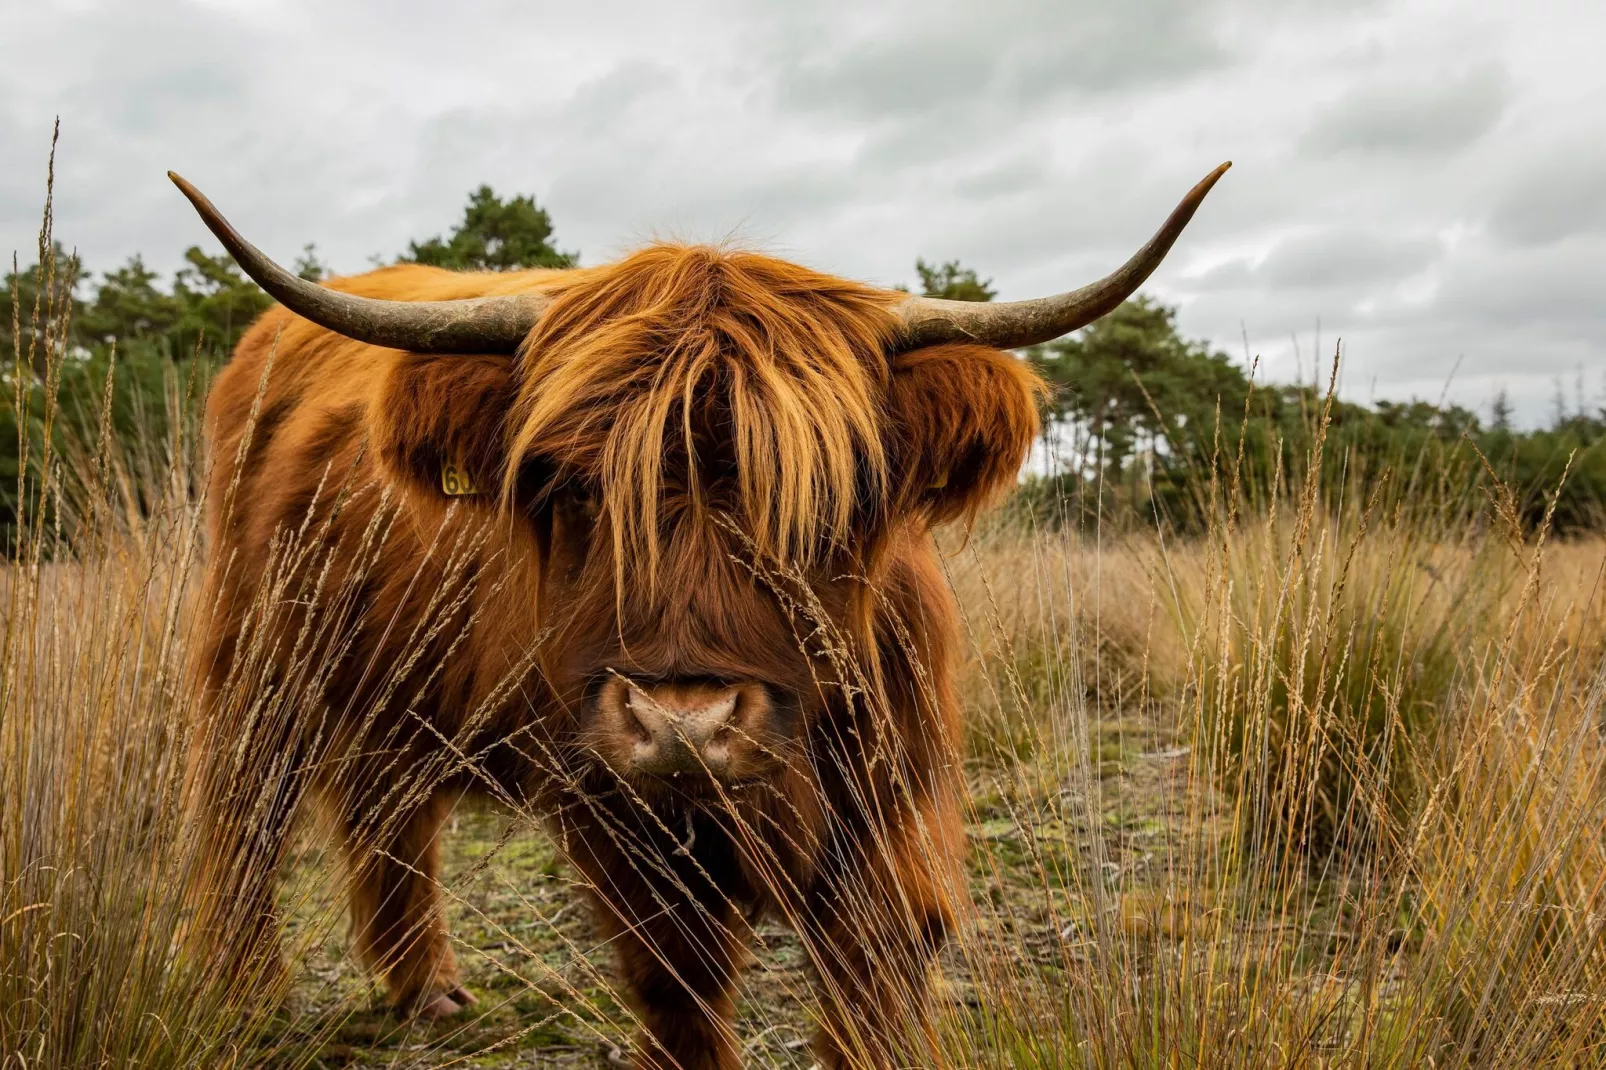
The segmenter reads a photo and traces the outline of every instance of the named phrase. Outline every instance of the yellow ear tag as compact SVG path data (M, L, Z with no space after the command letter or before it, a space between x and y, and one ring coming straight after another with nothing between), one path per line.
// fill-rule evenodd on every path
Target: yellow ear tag
M949 474L945 472L931 483L928 490L940 490L947 487L949 480Z
M477 495L478 491L466 469L459 460L453 459L443 463L441 474L441 484L444 495L452 497Z

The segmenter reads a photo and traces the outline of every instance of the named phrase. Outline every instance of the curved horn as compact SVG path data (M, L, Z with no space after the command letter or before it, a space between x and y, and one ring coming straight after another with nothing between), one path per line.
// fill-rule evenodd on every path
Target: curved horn
M1049 297L1011 302L989 303L913 297L897 306L904 320L898 351L948 343L979 343L1002 349L1018 348L1052 340L1088 324L1118 307L1160 264L1209 191L1232 164L1223 163L1189 191L1157 233L1121 267L1104 278L1079 289Z
M375 299L344 293L307 281L277 264L241 236L201 192L171 170L168 174L243 271L286 308L325 328L355 340L381 346L424 352L451 353L513 353L540 317L550 299L538 294L420 302Z

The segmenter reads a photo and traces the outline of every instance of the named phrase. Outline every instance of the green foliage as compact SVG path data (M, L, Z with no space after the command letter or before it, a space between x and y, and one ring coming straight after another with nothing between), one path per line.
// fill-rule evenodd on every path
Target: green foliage
M18 512L38 515L37 497L47 431L54 465L71 467L103 451L113 456L121 470L139 471L167 453L181 422L193 417L198 405L199 385L185 381L190 370L169 360L154 347L134 345L125 352L105 348L90 352L79 349L59 362L54 387L55 402L46 418L49 383L28 375L24 389L0 393L0 537L8 550L14 543ZM69 486L87 473L74 471L71 478L57 481ZM27 511L18 510L21 494L26 494L31 504ZM26 488L19 479L25 462L29 473Z
M1194 532L1208 527L1210 480L1232 481L1244 507L1268 507L1291 486L1312 479L1330 508L1377 485L1388 474L1388 505L1408 500L1416 510L1432 504L1444 516L1461 516L1493 489L1492 472L1509 489L1526 530L1536 529L1557 494L1552 529L1561 535L1599 529L1606 520L1606 413L1563 415L1550 429L1514 430L1509 401L1497 396L1488 427L1469 409L1414 400L1363 405L1328 397L1313 385L1257 385L1225 355L1179 335L1174 310L1139 297L1075 336L1030 350L1028 357L1055 389L1045 417L1060 470L1030 481L1017 504L1043 522L1085 522L1095 516L1119 523L1163 523ZM1318 423L1325 426L1322 451L1313 453Z
M482 185L469 196L463 220L447 239L437 236L422 242L409 242L409 251L400 260L459 270L509 270L525 268L565 268L575 266L579 254L559 251L552 243L553 227L549 215L528 195L518 195L504 202L489 185Z
M165 340L184 316L179 294L164 291L159 285L160 277L145 265L142 258L136 254L121 269L105 273L94 297L77 317L80 333L91 339L125 345Z
M97 451L104 431L111 451L131 458L162 450L170 440L186 374L174 361L225 355L271 300L225 256L212 257L192 246L167 290L137 254L122 267L105 274L87 301L80 293L91 277L57 245L40 264L7 276L0 294L0 352L10 365L7 390L0 394L0 531L9 549L13 542L20 498L34 496L21 478L26 470L28 486L38 488L47 451L59 464ZM46 350L60 355L47 373Z
M66 345L96 355L140 349L159 353L171 359L189 358L199 352L229 352L252 321L273 302L224 255L212 257L193 246L184 253L185 266L177 272L170 289L163 290L159 276L136 254L121 268L104 274L88 301L80 293L91 277L58 247L47 260L52 262L42 275L53 277L54 309L48 295L39 310L39 322L67 331ZM37 263L17 274L8 274L0 288L0 321L0 351L9 356L18 351L11 334L13 299L22 333L21 346L26 351L41 283L42 270Z
M171 353L175 357L191 355L204 345L219 353L230 353L245 329L273 303L256 285L246 278L228 255L208 256L197 247L190 247L184 254L186 266L177 272L173 288L173 297L183 312L167 339Z
M921 259L916 260L916 270L920 278L923 296L955 300L988 302L997 295L991 280L980 280L975 270L962 267L959 261L952 260L939 265L932 265Z
M88 276L76 259L56 242L46 252L43 268L37 263L19 272L8 272L0 285L0 357L33 361L37 374L42 374L44 336L59 329L64 317L74 321L83 306L77 296L77 289ZM68 337L68 345L78 340L74 337Z

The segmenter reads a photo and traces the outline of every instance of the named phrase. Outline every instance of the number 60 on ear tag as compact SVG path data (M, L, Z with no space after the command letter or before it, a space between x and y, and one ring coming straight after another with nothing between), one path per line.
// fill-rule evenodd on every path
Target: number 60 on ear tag
M478 491L468 473L458 460L448 460L443 464L441 472L441 485L444 494L451 497L476 495Z

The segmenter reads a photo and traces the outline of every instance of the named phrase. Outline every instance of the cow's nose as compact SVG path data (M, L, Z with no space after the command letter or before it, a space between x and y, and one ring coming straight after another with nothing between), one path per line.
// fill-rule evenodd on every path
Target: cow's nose
M625 719L634 732L630 763L637 772L654 775L704 774L722 778L730 769L733 731L742 697L740 688L699 684L641 684L621 679Z

